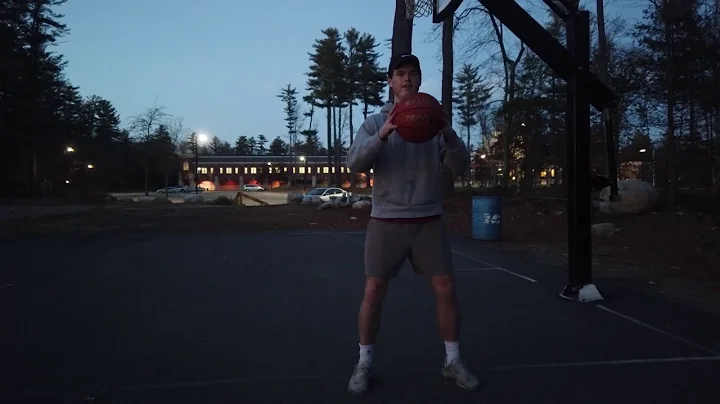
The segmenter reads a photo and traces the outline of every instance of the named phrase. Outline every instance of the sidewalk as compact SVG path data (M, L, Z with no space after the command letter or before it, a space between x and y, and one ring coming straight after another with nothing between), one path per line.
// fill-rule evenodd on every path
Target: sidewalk
M720 319L675 305L630 294L621 287L598 285L610 299L598 305L569 302L556 297L565 280L554 270L497 252L481 251L471 243L456 241L454 258L463 319L461 354L482 380L479 392L467 392L443 382L440 373L444 350L435 325L434 304L428 284L406 268L390 287L375 355L376 386L364 398L347 394L347 382L357 357L357 312L363 285L362 233L265 233L225 235L115 236L80 245L68 238L27 243L27 255L16 243L11 252L0 246L9 268L0 274L0 304L10 313L0 320L3 374L0 403L96 402L101 403L414 403L557 403L569 400L590 403L720 403L720 332Z

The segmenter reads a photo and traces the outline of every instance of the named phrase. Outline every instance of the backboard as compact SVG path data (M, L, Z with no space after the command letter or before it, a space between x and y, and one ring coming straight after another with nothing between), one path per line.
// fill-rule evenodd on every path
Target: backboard
M434 2L433 23L441 23L449 17L451 17L461 4L463 0L431 0Z

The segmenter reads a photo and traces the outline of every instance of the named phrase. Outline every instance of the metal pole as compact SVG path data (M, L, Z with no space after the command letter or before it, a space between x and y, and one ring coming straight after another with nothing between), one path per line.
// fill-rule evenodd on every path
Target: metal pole
M199 152L198 135L194 133L194 141L195 163L194 181L195 185L195 193L198 194L198 183L199 161Z
M589 27L589 11L581 11L574 14L567 24L567 47L571 57L573 72L568 79L568 137L567 141L568 199L569 284L565 292L571 293L592 282L591 208L589 187L590 169L589 165L590 145L590 101L588 95L588 82L586 74L589 68L590 50Z
M303 187L304 191L306 190L307 186L307 173L308 169L307 160L307 156L304 161L304 167L305 165L304 172Z

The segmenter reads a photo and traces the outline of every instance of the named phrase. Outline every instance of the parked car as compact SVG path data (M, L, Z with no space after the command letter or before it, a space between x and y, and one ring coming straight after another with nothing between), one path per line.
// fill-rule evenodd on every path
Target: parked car
M243 186L243 191L247 192L251 192L255 191L259 192L261 191L265 191L265 188L256 184L246 184L244 185Z
M182 187L173 186L173 187L162 188L157 190L156 192L162 194L166 193L170 194L175 193L180 193L187 192L186 188Z
M322 202L328 202L332 200L339 199L346 197L350 197L351 195L348 191L342 190L344 189L333 187L327 188L314 188L307 192L304 196L304 201L317 203Z

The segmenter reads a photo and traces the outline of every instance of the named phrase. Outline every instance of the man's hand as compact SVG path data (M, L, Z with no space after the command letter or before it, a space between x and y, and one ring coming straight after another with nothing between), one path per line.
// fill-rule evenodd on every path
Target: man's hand
M452 127L449 119L446 112L443 109L444 121L444 126L439 133L444 139L447 143L452 144L459 139L457 134Z
M379 137L383 140L386 140L391 133L397 128L397 125L393 124L393 121L395 117L395 111L397 104L396 102L390 111L386 120L380 129L378 133Z

